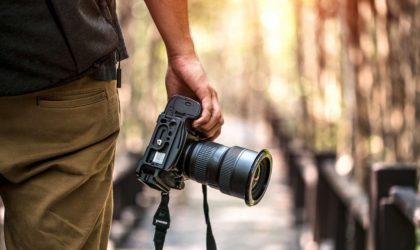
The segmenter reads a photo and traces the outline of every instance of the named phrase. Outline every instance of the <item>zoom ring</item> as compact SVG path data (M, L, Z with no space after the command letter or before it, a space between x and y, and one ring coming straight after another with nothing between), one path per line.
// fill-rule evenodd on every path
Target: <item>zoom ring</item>
M235 168L235 164L238 157L242 150L242 148L236 147L231 147L227 152L225 157L224 157L222 166L220 172L220 191L226 194L230 195L231 193L231 179Z
M197 154L196 160L192 169L192 177L198 182L203 184L207 184L208 180L207 181L208 163L209 163L212 156L217 149L217 148L210 144L206 143L205 143L201 145Z

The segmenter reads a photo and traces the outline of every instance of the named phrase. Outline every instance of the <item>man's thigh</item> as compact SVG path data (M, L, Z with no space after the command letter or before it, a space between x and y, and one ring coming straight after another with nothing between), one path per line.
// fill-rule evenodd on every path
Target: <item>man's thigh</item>
M102 239L108 236L112 205L112 176L116 137L119 131L119 105L115 83L94 81L86 77L75 82L56 88L16 97L0 97L0 140L1 144L0 155L0 172L5 180L0 185L0 191L6 208L5 221L5 230L6 244L12 249L80 249L88 239ZM92 232L106 235L92 237Z

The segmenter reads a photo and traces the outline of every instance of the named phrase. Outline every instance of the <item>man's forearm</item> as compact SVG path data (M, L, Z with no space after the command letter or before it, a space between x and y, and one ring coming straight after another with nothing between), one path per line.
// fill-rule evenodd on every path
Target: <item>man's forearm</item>
M164 41L168 53L168 57L172 57L195 54L193 42L189 31L188 12L188 5L187 0L144 0L154 21Z
M194 121L192 125L209 140L214 140L220 133L223 119L216 91L211 86L202 66L197 57L194 50L194 45L190 34L188 18L188 5L187 0L144 0L158 29L165 43L168 56L168 67L165 79L166 88L168 97L175 95L189 96L200 101L202 108L201 117Z

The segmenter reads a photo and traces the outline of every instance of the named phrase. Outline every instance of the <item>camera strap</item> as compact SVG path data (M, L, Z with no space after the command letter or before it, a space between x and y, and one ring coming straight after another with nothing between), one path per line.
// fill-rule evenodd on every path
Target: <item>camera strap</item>
M155 225L155 231L154 238L155 250L162 250L163 248L164 243L167 230L169 228L170 224L170 215L168 206L169 200L169 193L165 192L161 192L161 201L153 219L153 225Z
M162 250L166 236L167 230L170 226L170 216L168 204L169 204L169 193L165 192L161 192L161 201L153 219L153 225L155 225L155 229L154 240L155 250ZM209 212L209 208L207 198L207 185L202 185L203 199L203 208L207 227L206 236L206 244L207 250L217 250L216 243L213 234L210 221Z
M209 208L207 198L207 187L206 185L202 185L203 199L203 207L205 218L206 223L207 227L206 236L206 242L207 250L217 250L216 243L213 234L210 221L209 212Z

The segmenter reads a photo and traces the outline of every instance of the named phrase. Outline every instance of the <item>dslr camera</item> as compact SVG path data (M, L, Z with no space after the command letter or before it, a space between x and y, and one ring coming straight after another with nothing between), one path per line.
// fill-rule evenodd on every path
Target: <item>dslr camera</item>
M139 180L154 189L167 193L171 189L184 189L186 179L191 179L219 190L223 193L243 199L247 205L252 206L257 204L262 198L268 186L272 167L272 157L268 150L257 152L237 146L229 147L209 141L203 140L197 132L191 126L192 121L200 117L201 111L201 104L194 100L183 96L174 96L169 101L163 113L159 115L152 137L143 157L139 162L136 172Z

